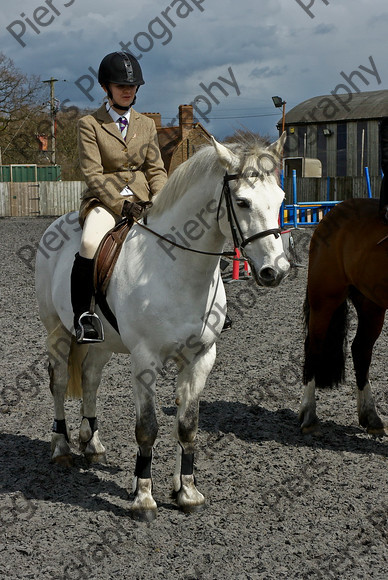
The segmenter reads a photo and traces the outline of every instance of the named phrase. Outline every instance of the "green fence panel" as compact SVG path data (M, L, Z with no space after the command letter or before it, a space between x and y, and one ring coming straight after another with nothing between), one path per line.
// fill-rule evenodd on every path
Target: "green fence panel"
M61 177L61 166L57 165L53 166L42 166L37 168L38 181L59 181Z
M61 178L61 166L57 165L47 166L25 165L18 165L0 165L0 182L13 182L17 183L19 182L54 181L59 181ZM12 169L12 179L11 176L11 167Z

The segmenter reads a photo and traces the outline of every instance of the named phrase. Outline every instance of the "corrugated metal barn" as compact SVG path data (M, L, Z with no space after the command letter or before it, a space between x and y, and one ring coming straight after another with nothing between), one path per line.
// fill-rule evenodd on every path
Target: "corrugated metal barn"
M287 139L285 151L285 157L293 157L316 158L320 160L322 165L322 176L339 177L349 176L353 177L362 176L366 166L371 176L381 175L379 150L379 124L382 118L388 115L388 90L376 91L319 96L306 100L289 111L285 116L285 128L287 132Z

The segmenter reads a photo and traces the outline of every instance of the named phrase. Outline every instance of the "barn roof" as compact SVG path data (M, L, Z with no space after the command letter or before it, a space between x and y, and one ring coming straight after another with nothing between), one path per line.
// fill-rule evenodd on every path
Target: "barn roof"
M348 93L344 92L333 95L332 94L314 97L302 102L290 110L285 116L286 125L295 124L326 123L344 121L368 119L379 119L388 115L388 90L381 90L379 91L374 91L354 93Z

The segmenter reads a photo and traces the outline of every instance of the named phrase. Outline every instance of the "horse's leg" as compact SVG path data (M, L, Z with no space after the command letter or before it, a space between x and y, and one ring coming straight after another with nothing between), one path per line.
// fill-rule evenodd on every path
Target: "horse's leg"
M305 344L304 380L305 386L299 411L299 420L302 432L307 434L316 431L318 426L318 418L316 412L315 388L332 386L342 380L344 369L344 345L346 333L346 315L347 309L344 295L344 291L335 295L319 297L311 306L307 298L305 304L305 312L307 320L307 334Z
M316 412L315 382L315 380L313 379L306 384L301 401L298 418L300 423L301 429L304 434L313 433L317 431L319 421Z
M380 335L384 322L385 310L369 300L357 292L351 297L358 314L358 325L356 335L351 346L354 367L356 376L357 390L357 406L360 425L366 428L369 433L381 435L385 435L384 425L377 414L369 380L369 371L374 344Z
M156 373L153 364L137 364L134 352L132 358L132 375L133 391L136 414L136 422L135 433L138 446L138 450L132 490L133 494L133 500L131 507L132 516L136 519L144 521L151 521L157 516L157 505L152 495L152 450L158 431L155 403L155 391Z
M47 345L49 361L48 369L50 380L50 389L53 396L54 404L54 417L53 431L51 443L51 458L53 462L59 463L67 466L71 464L72 458L69 444L70 440L69 432L66 425L64 404L69 377L68 370L68 363L71 347L71 335L58 319L58 325L48 332Z
M209 350L197 357L193 363L182 366L178 374L176 397L176 402L178 406L174 429L174 434L178 441L176 463L173 481L175 498L179 507L186 512L191 512L203 509L205 502L205 497L197 490L194 474L194 441L197 433L199 416L199 398L215 360L216 354L216 345L214 344Z
M96 404L97 392L101 379L102 370L111 357L112 353L89 345L88 353L82 365L82 380L83 400L81 408L82 419L80 428L79 437L80 450L84 453L89 462L106 462L105 448L102 444L99 438L98 428L96 414Z

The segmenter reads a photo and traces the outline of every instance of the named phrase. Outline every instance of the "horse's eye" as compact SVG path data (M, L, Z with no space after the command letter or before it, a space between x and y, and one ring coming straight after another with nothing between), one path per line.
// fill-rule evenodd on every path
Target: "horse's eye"
M245 208L248 209L250 208L250 204L248 200L244 199L237 199L236 202L237 206L241 208Z

